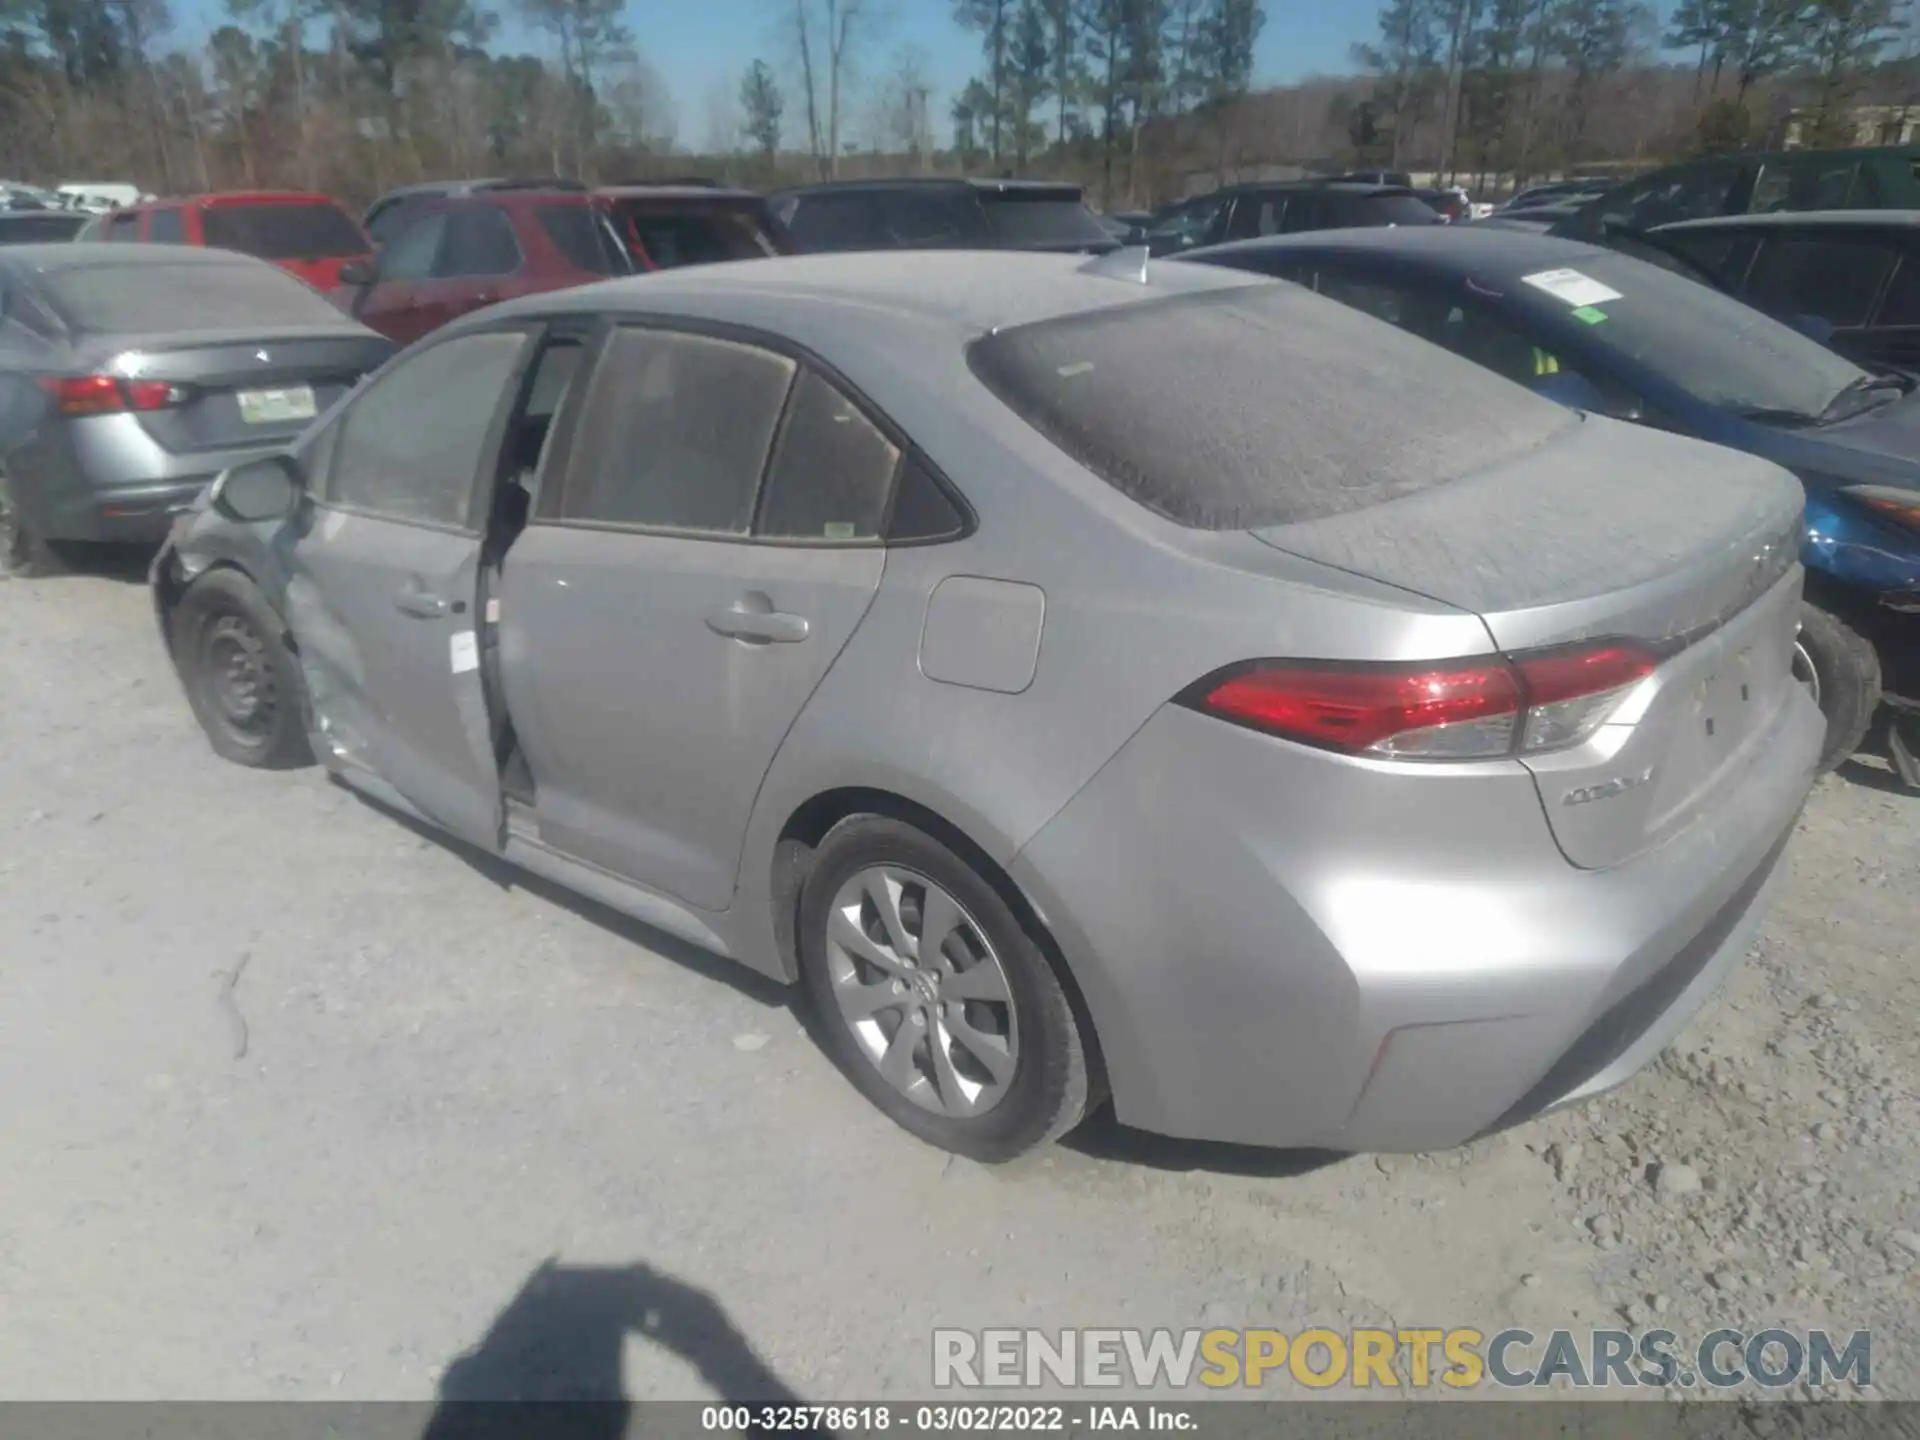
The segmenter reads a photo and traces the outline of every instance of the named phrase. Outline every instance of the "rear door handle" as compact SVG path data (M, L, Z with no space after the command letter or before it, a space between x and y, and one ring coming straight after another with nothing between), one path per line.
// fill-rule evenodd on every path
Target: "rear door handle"
M774 610L770 599L761 592L751 592L726 609L709 614L706 621L708 628L718 634L750 643L797 643L806 640L811 627L804 617Z
M395 604L402 612L422 618L438 618L451 612L456 613L459 607L452 605L443 597L409 585L395 596Z

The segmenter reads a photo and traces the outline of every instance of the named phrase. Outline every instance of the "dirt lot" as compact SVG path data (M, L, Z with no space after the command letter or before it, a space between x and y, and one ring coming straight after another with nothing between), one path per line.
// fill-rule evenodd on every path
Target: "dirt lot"
M1920 799L1894 794L1871 765L1820 786L1756 955L1661 1065L1612 1097L1463 1151L1400 1161L1265 1154L1153 1141L1098 1122L1067 1147L1007 1169L987 1170L919 1147L857 1097L806 1038L780 992L638 927L466 859L307 772L258 775L218 762L202 742L159 649L141 585L121 576L0 583L0 1397L431 1397L437 1390L699 1396L788 1390L812 1401L927 1394L934 1325L1454 1325L1659 1323L1694 1338L1717 1325L1872 1327L1879 1393L1920 1398L1920 1041Z

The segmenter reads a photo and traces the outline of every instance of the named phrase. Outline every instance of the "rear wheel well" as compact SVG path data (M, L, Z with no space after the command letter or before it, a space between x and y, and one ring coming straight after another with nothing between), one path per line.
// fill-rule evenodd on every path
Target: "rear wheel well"
M972 867L1000 896L1051 965L1068 998L1086 1046L1091 1090L1089 1110L1108 1094L1100 1042L1081 990L1054 937L1010 875L959 827L927 807L895 793L875 788L851 787L825 792L805 802L788 818L775 845L771 890L774 929L783 963L798 975L797 919L801 893L815 851L828 832L844 820L861 815L879 815L911 825L934 837Z

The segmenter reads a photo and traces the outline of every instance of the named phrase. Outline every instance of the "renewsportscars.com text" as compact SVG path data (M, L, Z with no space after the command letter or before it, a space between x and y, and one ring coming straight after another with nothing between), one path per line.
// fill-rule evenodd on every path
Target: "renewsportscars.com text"
M1872 1386L1872 1332L1716 1329L1690 1342L1668 1330L1481 1330L1459 1326L1451 1329L1306 1329L1291 1335L1272 1329L935 1330L932 1383L942 1389L1069 1387L1208 1388L1408 1389L1678 1387L1731 1388L1751 1384L1770 1389L1840 1380Z

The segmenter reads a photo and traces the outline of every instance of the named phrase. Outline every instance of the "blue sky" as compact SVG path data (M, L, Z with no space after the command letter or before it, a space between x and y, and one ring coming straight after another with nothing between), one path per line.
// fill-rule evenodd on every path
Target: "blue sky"
M779 21L790 12L784 0L631 0L627 18L643 53L669 85L677 107L680 144L698 147L706 141L708 96L722 86L734 93L741 71L754 56L762 56L784 74L787 52ZM1350 73L1352 43L1374 37L1377 0L1265 0L1267 19L1256 53L1256 84L1285 83L1313 73ZM938 127L953 97L981 65L979 39L953 23L951 0L878 0L885 10L880 37L868 47L873 69L890 70L892 58L905 46L918 56L935 91L931 107ZM193 40L221 23L221 0L175 0L182 39ZM544 40L513 21L513 0L487 0L507 21L499 41L509 48L543 51ZM789 103L789 127L797 122L797 108Z

